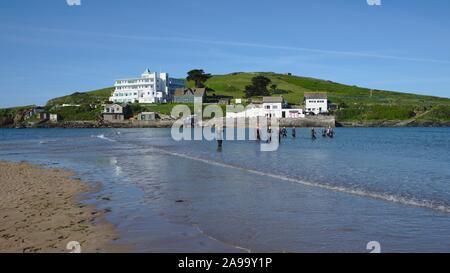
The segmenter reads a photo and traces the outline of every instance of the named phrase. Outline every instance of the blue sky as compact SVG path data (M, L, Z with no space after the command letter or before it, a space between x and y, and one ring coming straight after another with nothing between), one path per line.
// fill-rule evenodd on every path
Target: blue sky
M382 6L369 6L365 0L193 0L81 0L82 6L68 6L65 0L17 0L0 2L0 107L33 104L43 104L49 99L57 96L111 86L115 79L140 75L146 67L156 71L166 71L176 77L184 77L187 71L194 68L201 68L210 73L221 74L239 71L262 71L287 72L373 88L450 97L450 0L382 0Z

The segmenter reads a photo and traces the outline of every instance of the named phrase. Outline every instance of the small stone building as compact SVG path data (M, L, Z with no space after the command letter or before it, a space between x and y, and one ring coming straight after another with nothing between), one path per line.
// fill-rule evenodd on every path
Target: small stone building
M137 120L142 121L153 121L157 119L157 114L154 112L140 112L136 117Z
M128 105L124 104L106 104L102 113L103 120L107 122L121 122L130 118L131 112L131 111Z

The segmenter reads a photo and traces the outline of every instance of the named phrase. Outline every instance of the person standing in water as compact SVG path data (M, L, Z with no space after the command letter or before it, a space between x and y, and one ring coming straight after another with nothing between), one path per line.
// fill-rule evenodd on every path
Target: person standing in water
M283 127L282 133L283 137L283 138L287 138L288 136L288 132L286 128L287 127Z
M312 128L311 131L311 136L314 141L316 139L316 135L315 128Z
M296 129L297 128L293 127L292 132L292 137L295 138L296 138Z
M331 127L330 125L328 128L328 136L331 138L335 137L334 136L334 132L332 128Z
M222 127L218 127L216 128L216 132L217 146L218 144L217 149L220 153L221 152L223 147L223 129Z
M278 128L279 143L281 143L281 140L283 132L282 129Z

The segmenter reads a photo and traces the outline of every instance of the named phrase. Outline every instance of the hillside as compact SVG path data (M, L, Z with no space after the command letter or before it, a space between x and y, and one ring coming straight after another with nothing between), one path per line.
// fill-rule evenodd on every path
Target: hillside
M304 92L326 92L331 102L338 106L338 110L333 111L337 121L345 125L352 126L366 125L371 126L390 126L394 125L403 126L450 126L450 99L396 92L377 90L341 84L329 81L291 75L263 72L259 73L235 73L224 75L215 75L206 82L206 86L210 89L209 95L224 96L230 96L236 98L243 98L245 86L250 84L253 77L259 75L267 76L282 92L282 96L292 105L302 105ZM50 112L59 114L63 120L97 120L101 110L100 104L106 103L114 88L110 87L93 91L73 94L53 99L48 102L46 107ZM172 104L163 104L161 105L132 105L133 110L140 111L154 111L169 115ZM18 110L4 110L0 110L0 120L14 120L13 113ZM60 108L54 107L63 104L78 104L82 107L66 107ZM192 81L187 85L192 86ZM5 118L6 112L9 117Z
M359 123L373 123L409 121L407 124L417 122L424 125L431 125L439 123L450 124L450 99L397 92L378 90L372 90L355 86L350 86L329 81L312 78L266 72L260 73L235 73L224 75L218 75L214 76L206 82L206 86L214 90L211 92L219 96L224 96L243 97L245 86L250 84L252 77L259 75L267 77L282 90L286 92L283 96L290 104L299 105L303 104L303 96L305 92L326 92L331 102L338 105L340 109L334 112L338 122Z
M66 104L98 104L107 101L111 94L114 90L114 87L111 87L82 93L78 92L65 96L52 99L48 101L47 106L52 106Z

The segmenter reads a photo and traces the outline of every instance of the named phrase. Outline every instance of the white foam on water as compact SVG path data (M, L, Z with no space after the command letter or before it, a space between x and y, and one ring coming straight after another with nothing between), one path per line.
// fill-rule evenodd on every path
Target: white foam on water
M446 213L450 213L450 207L445 205L439 204L431 200L424 200L400 196L391 194L368 191L361 189L354 189L341 186L337 186L315 182L306 181L296 178L249 169L224 163L213 161L209 159L204 159L175 152L155 148L153 148L159 152L174 156L196 161L216 166L235 169L262 176L268 177L276 179L300 184L311 187L319 188L353 195L391 202L405 205L431 209Z
M112 142L116 142L116 140L111 139L107 137L106 138L104 134L99 134L101 135L93 135L90 137L97 138L105 140Z
M243 247L228 243L222 241L204 232L198 225L194 225L194 226L197 230L199 233L208 238L211 240L221 243L230 247L235 248L248 253L252 253L253 252L249 249Z

